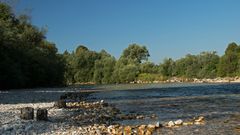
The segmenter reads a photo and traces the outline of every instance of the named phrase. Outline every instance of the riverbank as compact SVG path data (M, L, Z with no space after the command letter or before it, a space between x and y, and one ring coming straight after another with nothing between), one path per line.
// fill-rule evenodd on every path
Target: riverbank
M116 135L129 134L138 135L167 134L177 134L181 135L200 134L209 134L213 135L218 134L224 134L228 133L232 135L240 133L239 130L238 122L239 115L231 118L232 119L222 119L221 121L216 119L209 121L203 117L192 119L182 120L178 120L166 122L158 122L150 124L128 125L122 125L117 123L113 123L113 119L120 119L118 114L120 112L115 110L116 108L107 106L103 107L103 101L98 102L91 102L69 103L67 104L68 108L54 108L54 102L48 103L40 103L32 104L30 103L26 104L0 105L0 111L1 115L0 120L1 124L0 129L0 134L4 135L13 134L34 134L32 135L41 134L47 135L54 134L58 135L61 134L80 134L87 135L91 134L100 135ZM48 110L48 121L27 120L23 120L19 118L20 111L19 109L23 107L32 107L35 109L40 108L44 108ZM126 119L144 119L147 117L143 116L129 117L125 115ZM231 125L226 125L231 123Z
M132 82L131 83L145 84L148 83L240 83L240 77L225 77L221 78L223 77L212 78L214 79L210 78L201 78L203 79L195 78L186 78L176 77L172 77L168 79L163 81L144 81L140 80Z

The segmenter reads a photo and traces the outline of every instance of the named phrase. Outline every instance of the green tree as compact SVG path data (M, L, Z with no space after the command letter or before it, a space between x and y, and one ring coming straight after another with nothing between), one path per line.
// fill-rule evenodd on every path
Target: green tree
M113 75L114 68L116 61L114 57L113 57L104 50L103 49L100 53L100 59L95 61L94 70L94 81L99 84L107 84L112 83L114 82L114 78L112 78L112 73Z
M163 60L165 61L161 64L160 65L160 73L164 76L170 77L173 76L173 71L175 64L175 62L170 58L166 59Z
M225 54L220 58L220 62L218 68L218 75L224 77L222 76L227 76L231 77L232 76L236 76L239 68L240 48L236 43L230 43L227 48L226 47Z
M90 51L87 47L80 45L82 46L78 46L75 52L73 52L73 61L69 63L72 63L72 66L74 74L74 78L75 82L80 82L78 83L87 82L92 82L93 80L94 69L94 65L96 60L99 59L99 55L94 51Z
M16 17L13 13L10 7L6 4L0 3L0 66L0 89L16 88L37 87L63 85L64 81L64 76L65 64L64 60L61 55L57 53L57 49L53 43L48 42L45 38L45 30L41 30L31 24L28 20Z
M140 63L144 60L148 60L149 55L150 56L148 51L146 47L144 46L140 46L136 44L130 44L123 52L120 59L123 58L125 58L133 60L139 63Z
M198 59L200 67L199 72L198 70L197 77L200 78L213 78L217 77L217 66L219 62L219 57L216 53L215 51L213 52L203 52L198 55Z

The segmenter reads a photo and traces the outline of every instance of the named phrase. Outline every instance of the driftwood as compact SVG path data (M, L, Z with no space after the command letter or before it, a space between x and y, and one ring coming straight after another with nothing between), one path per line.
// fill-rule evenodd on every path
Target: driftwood
M42 120L47 121L48 119L48 113L47 109L38 109L37 112L36 119L38 120Z
M20 118L25 120L29 120L34 119L34 108L28 107L24 107L26 108L21 108L21 111Z

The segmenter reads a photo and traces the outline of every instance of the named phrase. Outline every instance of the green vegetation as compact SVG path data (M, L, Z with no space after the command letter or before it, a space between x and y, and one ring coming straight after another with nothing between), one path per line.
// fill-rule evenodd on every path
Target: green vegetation
M149 53L146 47L136 44L130 44L128 48L124 49L119 59L116 59L104 50L97 52L93 51L82 45L78 46L76 50L70 53L66 51L62 54L58 53L54 43L47 41L45 37L46 30L38 28L32 25L25 15L15 16L8 5L0 3L0 89L36 87L46 87L63 85L68 84L91 83L103 84L116 83L129 83L138 81L143 82L161 81L171 77L190 78L205 78L228 77L240 76L240 46L235 43L230 43L227 47L224 56L218 56L216 52L203 52L197 55L193 55L189 54L182 58L175 60L168 58L158 65L148 61Z
M64 76L65 66L63 57L57 53L57 49L54 44L46 40L44 35L45 31L44 29L41 30L34 26L30 24L30 22L25 15L16 17L12 12L10 6L0 3L0 89L11 88L39 87L62 85L64 81Z

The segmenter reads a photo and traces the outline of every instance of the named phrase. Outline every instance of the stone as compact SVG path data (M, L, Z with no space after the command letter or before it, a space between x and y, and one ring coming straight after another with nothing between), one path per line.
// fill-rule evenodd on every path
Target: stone
M204 125L204 122L194 122L195 125Z
M48 119L48 113L47 109L38 109L37 111L36 118L39 122L39 120L47 121Z
M157 127L155 128L158 128L162 126L160 123L161 122L157 122L155 126Z
M169 121L167 125L169 127L173 127L175 125L173 121Z
M61 108L66 108L66 101L64 100L60 100L56 102L55 101L54 107Z
M145 134L146 135L152 135L152 132L148 130L147 130Z
M126 126L124 129L124 135L131 135L132 129L130 126Z
M200 122L204 121L204 117L202 116L201 116L194 121L196 122Z
M145 133L145 131L146 125L140 125L138 128L138 135L144 135Z
M143 115L140 115L136 116L136 119L144 119L144 116Z
M180 119L178 120L177 120L173 123L176 125L182 125L183 123L184 122Z
M34 108L30 107L24 107L26 108L21 108L21 111L20 118L26 120L30 120L34 119Z
M188 126L189 125L193 125L195 123L191 122L183 122L183 125Z
M155 130L156 126L151 124L150 123L147 127L147 130L151 132L153 132Z

